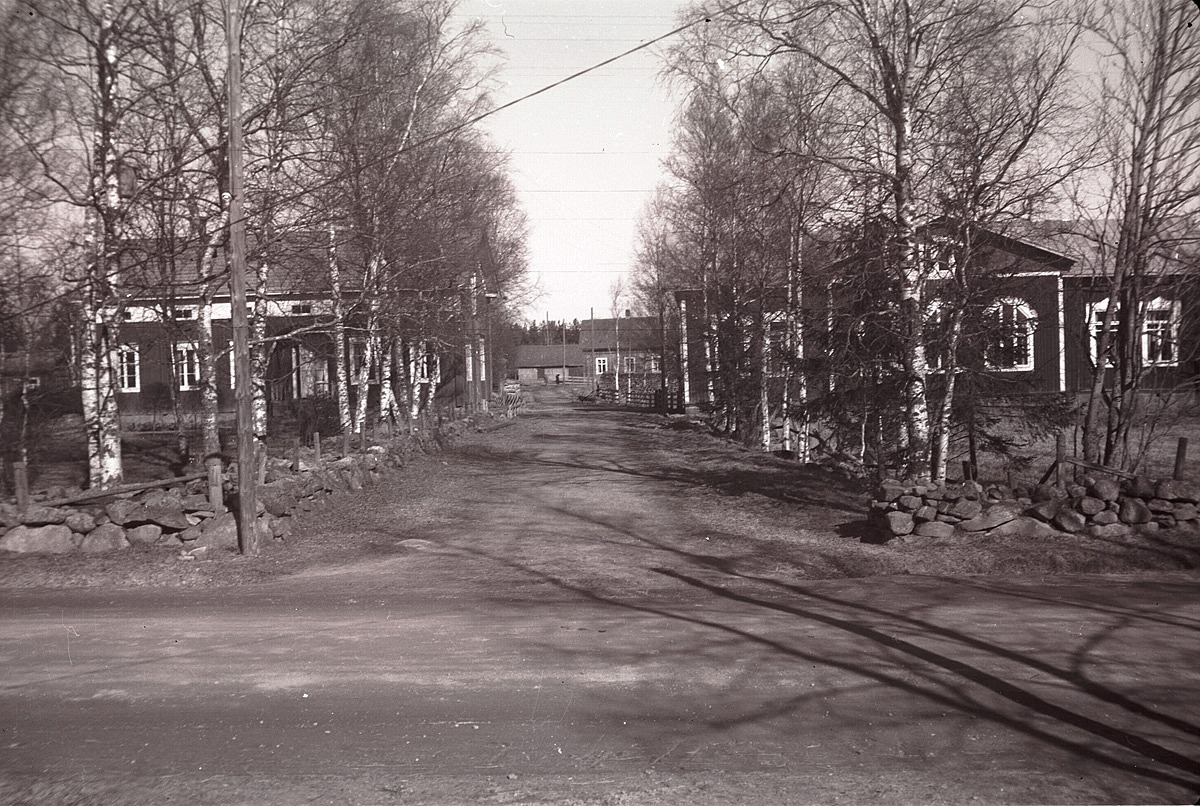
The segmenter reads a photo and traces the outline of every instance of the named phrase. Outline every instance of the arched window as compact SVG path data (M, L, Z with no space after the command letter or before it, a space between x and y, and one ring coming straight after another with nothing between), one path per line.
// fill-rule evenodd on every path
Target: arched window
M1031 371L1034 367L1034 343L1033 338L1037 323L1036 315L1025 300L1017 298L1003 298L992 304L986 311L988 330L986 339L985 362L989 369L1005 371Z

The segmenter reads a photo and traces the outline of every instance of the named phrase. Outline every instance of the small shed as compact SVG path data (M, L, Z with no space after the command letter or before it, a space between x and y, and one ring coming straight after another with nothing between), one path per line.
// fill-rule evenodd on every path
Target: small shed
M517 347L516 363L518 380L522 382L553 382L556 378L564 381L570 378L584 376L584 358L579 345L575 344L565 345L521 345Z

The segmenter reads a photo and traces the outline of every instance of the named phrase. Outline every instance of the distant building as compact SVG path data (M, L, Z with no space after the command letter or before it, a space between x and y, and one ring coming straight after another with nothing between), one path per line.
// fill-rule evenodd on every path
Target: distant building
M217 356L215 383L220 414L231 418L235 403L230 295L225 280L201 277L199 253L193 247L173 255L148 246L143 250L130 250L123 276L122 297L116 312L119 335L114 361L122 420L127 423L168 422L175 407L188 418L199 410L201 396L198 341L201 296L208 284L218 282L218 291L212 295L213 346ZM279 239L265 287L259 289L255 270L247 272L249 304L265 301L268 359L265 373L267 406L271 413L291 411L299 401L331 398L336 392L336 346L332 331L334 296L330 281L328 236L295 234ZM391 342L393 379L401 399L408 388L421 407L434 400L458 405L467 400L469 380L462 349L447 345L464 338L459 290L394 291L394 297L407 296L405 310L415 319L432 322L433 333ZM343 297L347 308L347 339L342 348L349 370L348 391L352 404L359 397L359 374L365 352L361 310L356 304L361 291L361 260L343 243L337 249ZM371 409L378 406L381 378L372 366L366 389ZM226 255L218 248L213 263L223 268ZM478 334L481 353L486 336Z
M661 384L663 338L659 318L647 316L631 316L627 310L625 317L582 320L580 328L580 347L588 376L593 378L598 388L620 388L625 391L642 388L655 389Z
M516 367L518 380L524 383L565 381L571 378L579 378L585 376L585 361L580 345L573 344L565 345L519 345L516 349Z

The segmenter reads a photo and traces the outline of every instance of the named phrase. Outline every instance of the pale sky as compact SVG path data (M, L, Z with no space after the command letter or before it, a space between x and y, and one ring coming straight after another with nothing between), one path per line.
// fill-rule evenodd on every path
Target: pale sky
M634 250L635 219L652 195L660 175L660 161L667 155L674 109L658 76L660 65L656 52L663 42L494 115L479 124L492 134L498 146L512 152L511 176L529 221L529 271L545 293L526 313L533 319L585 319L593 306L597 317L610 316L612 282L628 273ZM499 75L498 106L677 28L676 12L689 4L681 0L462 0L458 15L486 22L488 38L507 57Z

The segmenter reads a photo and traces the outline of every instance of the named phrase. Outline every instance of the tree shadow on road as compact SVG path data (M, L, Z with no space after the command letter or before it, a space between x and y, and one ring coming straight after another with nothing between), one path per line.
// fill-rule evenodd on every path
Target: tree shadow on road
M1081 639L1065 665L1002 644L982 630L974 634L948 627L912 613L950 603L935 596L917 611L889 610L796 585L737 572L727 558L682 551L641 535L640 539L704 570L703 577L661 564L646 570L708 596L711 603L725 602L765 613L793 617L797 629L816 624L843 636L845 648L815 647L794 640L792 629L776 636L748 626L726 609L664 604L615 595L509 559L476 546L460 547L464 552L523 572L596 603L678 623L693 638L679 649L681 664L694 652L712 652L715 641L726 658L768 657L797 665L797 671L820 668L866 680L971 718L985 720L1078 760L1082 774L1097 765L1115 773L1200 793L1200 762L1167 745L1196 744L1200 726L1164 712L1086 674L1089 656L1100 669L1105 665L1099 647L1123 629L1141 628L1142 613L1032 594L1027 601L1083 608L1079 622L1095 625L1091 633ZM810 695L790 696L746 710L744 694L733 688L715 712L733 715L706 720L704 730L719 732L755 720L778 720L799 709ZM648 658L627 657L610 646L594 650L596 664L637 663ZM684 724L662 729L670 734L695 729L694 711ZM1080 698L1096 703L1089 716L1068 701ZM941 580L926 580L934 593ZM1021 598L1015 586L1004 593ZM1127 799L1114 789L1113 799ZM665 659L655 650L657 663Z

